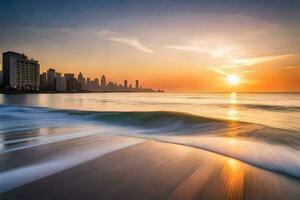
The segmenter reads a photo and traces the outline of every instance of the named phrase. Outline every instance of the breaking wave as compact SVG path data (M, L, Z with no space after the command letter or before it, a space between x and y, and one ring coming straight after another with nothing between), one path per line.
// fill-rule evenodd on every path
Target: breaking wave
M99 133L105 127L116 127L116 133L114 133L114 129L109 129L112 134L120 134L120 128L124 128L122 135L155 139L161 141L175 143L207 150L220 154L238 159L256 166L288 175L300 178L300 134L295 131L273 128L257 124L228 120L216 119L187 114L186 113L161 111L141 112L100 112L92 111L64 110L45 108L1 105L0 108L0 135L16 131L45 127L60 126L88 125L99 126Z

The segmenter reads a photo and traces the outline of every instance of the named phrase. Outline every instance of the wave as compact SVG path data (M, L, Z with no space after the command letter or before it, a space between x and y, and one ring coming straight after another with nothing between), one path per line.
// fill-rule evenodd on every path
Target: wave
M239 104L238 107L242 108L255 109L266 110L280 112L284 112L282 111L289 112L300 112L300 106L289 106L273 105L257 104ZM227 107L228 106L232 106L232 104L229 104L225 106Z
M170 142L211 151L238 159L256 166L275 171L300 178L300 134L294 131L279 129L251 123L237 121L217 119L193 115L185 113L164 111L138 112L105 112L70 110L65 110L46 108L27 107L17 106L0 106L0 117L18 116L17 120L25 119L27 128L39 127L39 125L52 126L56 126L60 125L67 126L73 126L81 123L85 125L92 124L102 128L106 126L117 128L108 130L112 133L130 136L156 139L165 142ZM14 119L12 118L11 123L0 122L0 131L14 130ZM31 122L34 126L30 125Z
M5 118L11 120L23 120L31 122L44 123L62 124L69 123L91 122L95 124L99 123L109 125L131 128L142 129L143 133L152 134L175 135L214 135L228 137L242 137L265 141L271 143L277 143L291 146L300 150L300 134L296 131L274 128L262 125L252 123L220 119L204 117L180 112L160 111L153 111L141 112L137 111L125 112L105 112L91 111L69 110L46 108L15 106L0 106L0 119Z
M89 111L67 110L54 110L51 112L62 112L72 116L81 116L83 120L87 120L126 127L132 127L144 129L147 134L188 135L214 135L228 137L242 137L265 141L266 142L291 146L300 150L300 135L298 132L289 130L281 129L245 122L203 117L185 113L164 111L133 112L103 112Z

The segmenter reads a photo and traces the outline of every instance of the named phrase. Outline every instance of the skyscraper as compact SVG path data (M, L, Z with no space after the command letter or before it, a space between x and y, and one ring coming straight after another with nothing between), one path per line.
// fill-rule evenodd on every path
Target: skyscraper
M50 90L54 91L55 89L55 78L56 76L55 69L49 68L47 72L47 78L48 86L48 90Z
M78 76L78 81L83 87L85 83L85 79L81 72L80 72Z
M128 88L128 82L125 78L124 83L124 88Z
M85 79L81 72L80 72L78 76L77 83L77 89L80 90L85 89Z
M106 86L106 77L103 75L101 78L101 88L105 88Z
M37 60L32 59L28 59L26 55L13 52L10 51L8 52L3 53L3 82L5 89L13 89L26 91L31 90L39 90L40 76L40 66Z
M70 73L65 73L64 76L66 80L66 90L69 91L75 91L76 87L76 80L74 74Z
M40 89L43 90L47 90L47 84L48 86L47 77L47 73L43 72L44 73L40 74Z
M137 91L139 88L139 80L136 80L135 83L135 87Z
M55 90L58 91L66 91L66 81L65 77L63 77L62 78L61 73L56 73L55 84Z

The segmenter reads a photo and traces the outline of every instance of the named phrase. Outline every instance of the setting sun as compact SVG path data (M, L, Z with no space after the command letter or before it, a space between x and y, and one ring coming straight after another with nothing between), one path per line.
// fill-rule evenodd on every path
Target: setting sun
M238 79L240 78L234 75L228 75L227 78L227 82L231 85L237 85L238 84L240 80Z

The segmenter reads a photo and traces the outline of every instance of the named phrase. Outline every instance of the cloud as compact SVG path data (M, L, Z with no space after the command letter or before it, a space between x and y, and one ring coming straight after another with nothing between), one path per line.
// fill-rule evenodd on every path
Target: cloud
M178 50L194 52L203 53L210 55L212 58L223 57L228 55L228 53L236 49L232 47L224 48L226 47L213 48L209 48L204 46L192 45L166 45L168 46L163 46L166 48Z
M228 75L226 72L221 69L220 69L216 67L210 67L211 70L221 75L226 76Z
M103 30L103 31L98 32L98 34L102 39L112 41L121 43L135 48L141 51L143 51L149 53L153 53L155 52L140 42L138 39L134 38L129 38L121 36L118 33L107 30Z
M208 53L208 51L198 46L188 45L166 45L168 46L163 46L166 48L179 50L188 51L197 52L204 53Z
M232 51L237 50L237 47L230 45L226 44L226 45L221 42L219 43L215 41L203 40L190 40L192 41L188 41L184 44L176 45L166 45L163 47L170 49L193 52L204 53L210 55L210 57L215 58L228 56Z
M288 57L292 56L292 54L287 54L285 55L269 56L261 57L238 59L231 59L231 61L237 65L248 66L256 65L257 64L266 62L274 60Z
M241 74L247 74L256 72L256 70L246 70L241 72L243 73Z
M101 30L103 31L99 31L98 34L98 35L103 36L108 36L115 35L118 33L108 30Z
M300 68L299 66L287 66L282 68L283 70L286 69L295 69Z

